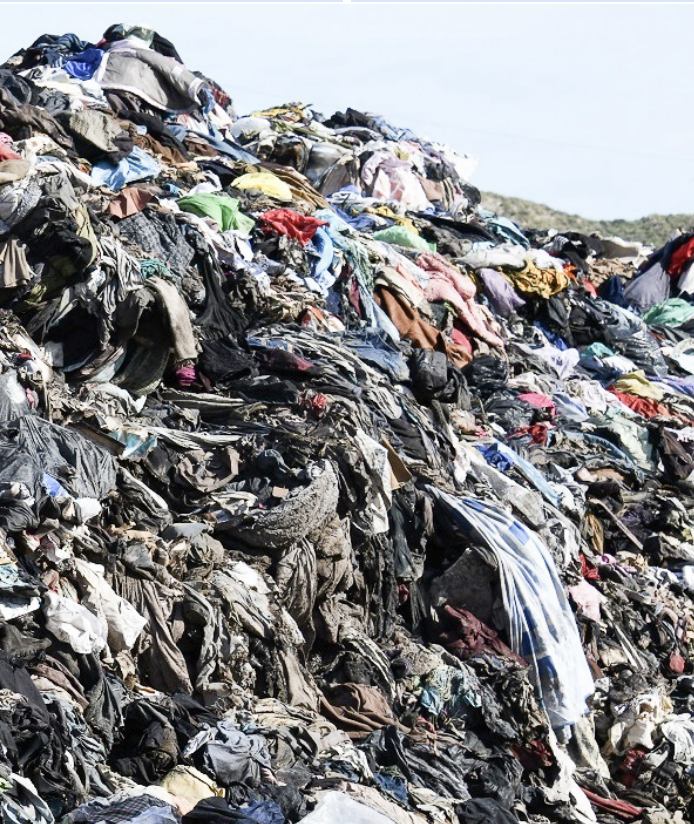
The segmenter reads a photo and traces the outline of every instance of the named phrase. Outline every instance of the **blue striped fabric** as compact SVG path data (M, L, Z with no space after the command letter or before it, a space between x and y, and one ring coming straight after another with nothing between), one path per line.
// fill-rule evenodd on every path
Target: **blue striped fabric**
M458 498L432 487L432 492L466 534L492 551L497 559L510 646L529 663L534 686L554 728L575 723L587 711L586 700L594 691L593 681L582 646L575 619L553 560L546 546L536 533L498 507L470 498Z

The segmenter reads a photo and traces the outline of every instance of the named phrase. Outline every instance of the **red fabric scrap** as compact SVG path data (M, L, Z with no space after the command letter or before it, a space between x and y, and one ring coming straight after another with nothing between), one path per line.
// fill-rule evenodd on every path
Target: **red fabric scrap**
M513 748L513 753L525 770L534 772L544 767L550 767L556 762L551 751L547 745L539 739L536 739L523 746L517 746Z
M540 445L547 445L548 439L548 432L550 427L544 423L538 423L528 427L528 433L531 437L533 442Z
M522 438L526 436L530 437L533 443L540 445L546 445L548 441L548 432L550 428L554 428L549 424L540 422L529 426L516 428L509 438L512 439Z
M668 266L668 272L672 278L680 275L689 261L694 257L694 237L681 245L672 253Z
M679 652L675 651L671 655L669 661L669 669L673 674L680 675L684 673L686 662L682 655Z
M300 214L290 209L269 210L261 215L261 219L266 225L266 230L271 229L278 233L299 241L302 246L306 246L314 236L317 229L321 226L328 225L328 222Z
M359 318L363 317L361 300L359 290L359 285L356 278L352 278L349 285L348 299L350 304L354 309Z
M179 386L184 387L190 387L197 381L197 375L195 367L190 365L178 368L175 372L176 379Z
M318 329L320 329L325 320L325 315L321 310L313 306L309 306L299 317L299 322L301 326L305 328L308 327Z
M304 406L308 411L313 412L319 419L325 412L328 400L327 396L319 392L311 394L306 394L303 401Z
M643 761L646 755L646 750L639 747L628 750L625 754L619 769L619 780L626 788L631 789L637 781L642 768Z
M256 360L273 371L289 373L296 372L302 373L310 370L315 366L312 362L307 360L292 352L279 348L268 348L264 349L258 349L255 354Z
M537 424L528 428L533 443L543 446L546 446L548 441L548 433L547 428L540 425L541 424Z
M624 821L630 822L640 818L643 814L643 809L634 806L626 802L615 799L604 798L585 788L581 788L589 800L591 804L600 810L607 812L616 817Z
M4 143L0 143L0 161L13 160L21 159L21 156L12 150L8 144Z
M597 298L598 296L597 290L594 284L590 281L586 279L587 280L583 280L582 284L586 292L587 292L593 297Z
M650 419L660 415L665 417L672 418L673 416L670 410L664 405L650 398L644 398L626 393L621 392L613 388L608 389L613 394L623 403L631 409L646 418Z
M578 553L581 561L581 573L584 579L591 581L596 581L601 580L599 571L595 566L588 561L583 553Z
M472 356L473 354L473 347L470 338L457 326L455 321L450 336L453 342L458 345L466 351Z
M449 652L462 660L466 660L473 655L481 653L489 653L513 660L527 668L528 664L502 641L496 632L480 621L471 612L445 605L439 609L439 619L440 623L436 630L436 641L446 648Z
M552 418L556 413L556 406L553 400L541 394L529 392L521 394L517 397L535 408L545 409L549 409Z

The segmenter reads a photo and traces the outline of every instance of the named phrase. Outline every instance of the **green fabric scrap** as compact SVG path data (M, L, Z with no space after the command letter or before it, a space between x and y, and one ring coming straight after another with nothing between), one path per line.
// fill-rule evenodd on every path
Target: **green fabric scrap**
M181 197L177 202L181 209L201 217L208 217L215 221L222 231L233 229L249 235L255 225L255 221L240 211L238 199L222 194L198 194Z
M390 227L373 233L373 238L387 243L424 251L436 252L436 244L428 242L418 235L404 227L398 225L394 225Z

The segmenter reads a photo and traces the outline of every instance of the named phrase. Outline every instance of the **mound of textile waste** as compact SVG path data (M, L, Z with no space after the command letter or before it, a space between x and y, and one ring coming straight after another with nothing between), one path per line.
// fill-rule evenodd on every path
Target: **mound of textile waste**
M295 102L237 119L230 97L212 80L185 67L174 45L154 30L114 24L95 45L72 34L44 36L0 67L0 818L14 824L195 824L390 824L690 821L694 783L694 274L694 238L682 235L657 252L617 239L527 230L480 208L479 192L468 182L475 160L352 108L328 118Z

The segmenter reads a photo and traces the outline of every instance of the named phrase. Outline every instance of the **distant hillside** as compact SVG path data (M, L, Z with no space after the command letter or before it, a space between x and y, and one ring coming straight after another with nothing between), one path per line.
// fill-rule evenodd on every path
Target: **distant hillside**
M553 228L563 231L574 230L585 234L598 233L604 236L617 235L626 240L640 241L658 247L664 244L671 235L678 227L689 228L694 226L694 214L662 215L652 215L635 220L592 221L581 217L554 210L544 205L513 197L508 197L486 192L482 192L482 206L517 222L521 227L542 229Z

